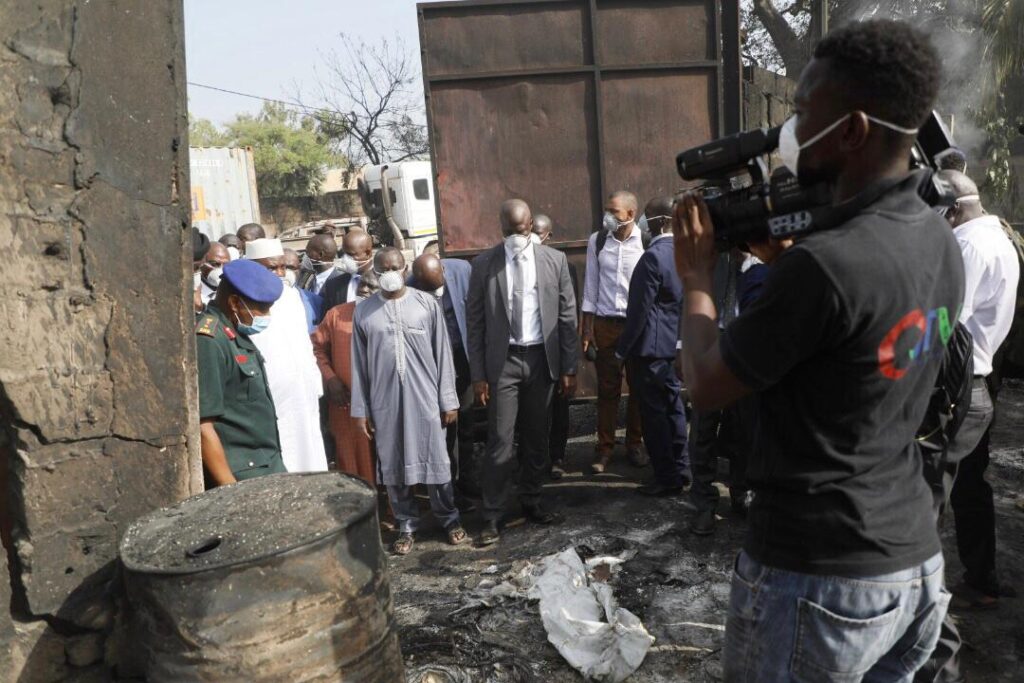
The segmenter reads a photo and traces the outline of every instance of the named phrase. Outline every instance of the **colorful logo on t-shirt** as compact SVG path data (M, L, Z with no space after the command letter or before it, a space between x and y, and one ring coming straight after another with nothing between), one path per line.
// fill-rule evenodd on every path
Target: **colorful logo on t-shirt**
M895 324L884 337L878 349L879 370L887 378L897 380L904 376L912 365L924 358L934 351L942 351L952 335L953 328L947 307L937 307L926 314L919 308L908 313ZM941 344L934 344L936 335Z

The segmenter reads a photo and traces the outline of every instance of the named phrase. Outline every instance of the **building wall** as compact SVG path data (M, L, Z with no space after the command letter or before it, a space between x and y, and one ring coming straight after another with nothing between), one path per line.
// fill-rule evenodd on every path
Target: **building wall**
M770 128L783 124L791 113L796 83L786 77L758 67L745 67L743 88L744 110L744 129L749 129L765 127Z
M12 681L108 680L121 655L116 640L117 543L128 523L143 513L201 490L195 394L193 323L188 287L191 269L182 0L8 0L0 4L0 241L6 248L0 266L0 418L0 523L11 580L0 592L0 668Z
M279 234L286 229L314 221L347 217L358 217L364 214L357 190L344 190L342 191L328 192L316 197L266 198L260 198L260 212L262 224L267 230L268 234Z

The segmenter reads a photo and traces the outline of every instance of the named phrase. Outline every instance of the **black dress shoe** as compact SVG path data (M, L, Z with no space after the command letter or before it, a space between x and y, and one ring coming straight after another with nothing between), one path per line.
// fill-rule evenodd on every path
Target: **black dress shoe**
M645 484L640 486L636 489L637 493L645 496L654 497L672 497L680 495L683 491L683 487L679 486L668 486L660 484Z
M708 510L700 510L692 519L690 523L690 532L696 535L705 536L711 535L715 532L716 519L714 510L706 509Z
M497 542L500 538L500 534L498 529L497 522L490 521L486 523L481 533L479 542L481 546L491 545Z
M553 524L558 520L555 514L545 510L539 506L523 506L523 511L528 521L538 524L545 525Z

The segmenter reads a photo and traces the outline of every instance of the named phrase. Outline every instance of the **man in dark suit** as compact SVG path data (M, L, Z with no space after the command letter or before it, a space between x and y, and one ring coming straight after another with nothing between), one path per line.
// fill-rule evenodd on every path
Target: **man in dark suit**
M451 462L452 477L458 497L460 462L468 464L472 455L473 443L473 424L472 417L473 397L466 338L466 299L469 287L471 267L467 261L460 259L441 259L434 254L424 253L413 262L412 274L406 285L436 295L443 310L452 352L456 375L456 388L460 401L460 411L456 428L449 427L446 434L448 454Z
M659 197L649 202L643 213L653 238L648 248L641 257L631 277L625 327L616 347L616 357L626 363L631 389L637 393L644 439L654 472L653 480L637 489L640 493L653 496L678 496L691 479L687 453L686 419L681 395L682 387L673 367L677 346L680 312L684 291L675 270L671 225L672 197Z
M323 308L324 314L336 305L355 300L356 293L361 275L372 268L373 240L369 233L360 229L351 229L342 239L341 256L338 267L339 275L326 282L320 294L323 298Z
M562 466L565 458L568 436L570 399L559 392L553 397L550 430L549 435L550 475L552 479L557 480L562 478L565 472ZM547 215L538 214L534 216L533 231L536 243L547 245L553 234L553 222ZM567 263L576 301L579 302L577 272L572 261Z
M488 408L488 441L483 468L483 501L485 524L480 540L485 546L499 540L498 524L505 508L514 455L513 441L517 415L531 428L522 431L519 495L528 520L546 525L555 521L555 516L540 506L541 487L548 465L548 423L554 384L558 381L560 393L569 397L575 392L578 345L575 298L565 254L535 243L530 239L533 223L530 209L523 200L511 199L502 204L500 214L504 242L478 255L473 263L467 306L467 334L470 368L475 397Z
M300 289L319 295L321 294L327 282L340 276L342 272L335 265L335 260L337 253L337 244L332 234L316 234L308 240L305 250L305 262L300 270L298 285Z

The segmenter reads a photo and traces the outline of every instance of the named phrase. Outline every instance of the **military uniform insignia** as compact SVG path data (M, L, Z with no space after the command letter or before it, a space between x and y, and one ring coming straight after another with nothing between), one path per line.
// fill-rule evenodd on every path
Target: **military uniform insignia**
M196 334L199 334L211 337L216 337L216 330L217 320L212 316L207 315L198 322L196 329Z
M236 361L240 364L244 364L248 362L249 358L248 356L243 354L240 354L235 356Z
M234 340L236 337L236 333L230 328L226 326L223 327L224 331L229 340Z

